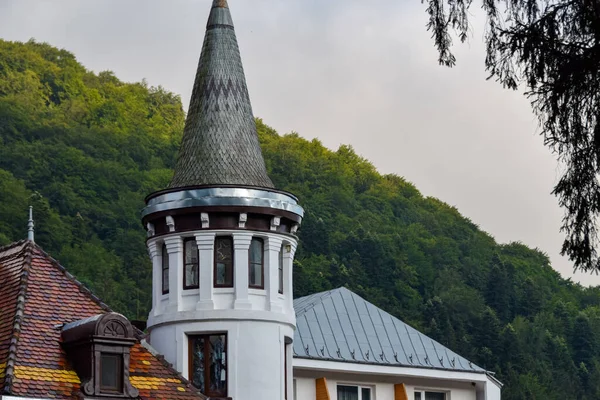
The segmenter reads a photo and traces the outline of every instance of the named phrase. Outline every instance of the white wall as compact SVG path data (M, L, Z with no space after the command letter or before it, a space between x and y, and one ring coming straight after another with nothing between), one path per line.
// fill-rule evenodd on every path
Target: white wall
M189 378L189 335L227 333L227 378L228 396L237 400L272 399L285 399L285 373L288 379L288 399L292 396L292 357L291 346L287 346L288 358L288 369L284 369L285 338L293 338L295 326L295 315L292 298L292 269L296 243L294 237L272 232L234 231L207 231L176 233L148 240L148 247L153 263L153 308L148 318L149 343L185 377ZM233 236L234 254L234 288L213 288L214 242L216 234ZM195 238L199 251L199 289L182 290L184 238ZM253 289L248 287L248 250L253 236L264 239L264 289ZM169 259L169 294L162 295L162 243L166 243ZM284 294L278 293L279 283L279 256L282 249Z
M274 323L253 321L207 321L205 322L191 322L174 325L165 325L156 327L152 330L150 340L153 346L159 352L180 371L185 378L189 378L188 362L189 346L188 335L211 333L227 333L227 374L228 396L237 400L270 399L284 399L284 349L285 337L293 337L293 328ZM291 375L288 379L290 393L292 388Z
M402 383L406 385L407 395L410 400L414 399L414 390L426 390L447 392L447 400L477 400L477 385L472 382L460 382L441 379L408 377L400 375L394 377L390 376L373 375L356 373L338 373L305 370L294 368L294 375L296 394L295 400L315 400L316 396L315 379L325 377L331 400L337 400L337 384L350 385L354 384L372 388L372 400L394 400L394 385ZM486 400L500 400L500 388L491 382Z

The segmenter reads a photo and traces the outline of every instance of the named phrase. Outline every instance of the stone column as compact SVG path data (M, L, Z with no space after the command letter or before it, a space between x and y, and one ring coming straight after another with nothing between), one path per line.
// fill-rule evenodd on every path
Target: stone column
M265 286L265 290L267 294L267 303L270 311L279 312L283 312L282 304L278 297L279 279L278 280L279 266L279 255L282 243L282 239L277 237L270 236L265 242L264 254Z
M148 250L152 264L152 309L150 314L156 316L161 313L162 282L162 246L159 246L156 241L148 242Z
M165 239L166 246L169 257L169 299L168 312L176 312L181 310L182 304L183 276L183 242L182 238L178 236Z
M235 296L234 309L251 309L251 304L248 297L249 273L249 249L253 235L250 233L241 232L239 233L233 233L234 247L234 280Z
M296 240L285 244L283 247L284 254L283 255L283 273L285 304L284 308L286 312L293 312L293 262L295 253L297 246Z
M199 310L209 310L214 309L213 294L214 266L214 246L216 233L212 232L202 232L195 235L199 251L199 297L196 309Z

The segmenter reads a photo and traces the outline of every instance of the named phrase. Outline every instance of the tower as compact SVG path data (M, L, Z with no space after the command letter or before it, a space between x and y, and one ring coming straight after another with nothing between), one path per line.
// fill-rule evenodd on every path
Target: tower
M275 189L267 174L259 143L231 14L226 0L213 0L174 176L168 188L148 196L141 216L148 233L147 244L152 261L153 275L153 305L148 320L150 343L179 371L209 397L242 400L291 398L291 344L295 327L292 290L292 266L297 243L295 235L304 213L293 195Z

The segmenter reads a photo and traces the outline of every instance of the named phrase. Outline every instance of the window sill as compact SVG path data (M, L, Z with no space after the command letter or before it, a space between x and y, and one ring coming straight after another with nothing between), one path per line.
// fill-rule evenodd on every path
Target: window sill
M265 290L264 289L250 288L248 289L248 293L249 295L266 296L267 295Z
M222 288L216 287L218 288L213 288L213 293L216 294L233 294L235 291L235 289L230 287Z

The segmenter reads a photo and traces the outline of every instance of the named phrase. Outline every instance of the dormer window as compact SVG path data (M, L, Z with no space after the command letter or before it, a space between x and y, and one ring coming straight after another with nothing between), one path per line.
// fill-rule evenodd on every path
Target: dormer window
M97 398L124 399L137 399L139 394L138 390L132 386L129 380L130 349L136 342L131 323L122 315L115 313L110 313L99 315L64 325L62 332L63 345L66 351L68 359L73 365L82 383L81 388L84 395Z
M106 353L102 353L100 361L100 390L104 393L117 393L122 392L123 384L123 358L121 354Z
M264 272L263 253L264 243L262 239L258 238L253 238L250 245L249 254L249 287L257 289L264 289Z
M199 289L199 255L198 246L196 242L195 238L189 238L184 240L184 289Z

